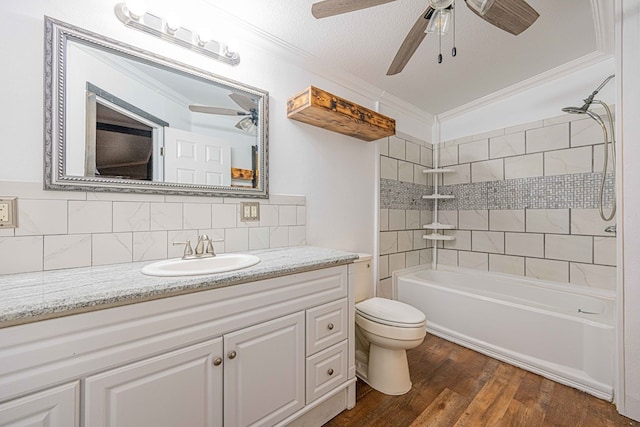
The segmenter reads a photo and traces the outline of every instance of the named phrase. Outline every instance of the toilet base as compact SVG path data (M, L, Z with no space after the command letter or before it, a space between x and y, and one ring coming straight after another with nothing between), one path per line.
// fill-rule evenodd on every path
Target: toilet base
M356 352L356 373L359 378L376 390L388 395L401 395L406 393L411 390L412 385L409 374L408 363L405 350L392 350L379 347L375 345L371 344L369 348L368 361L365 353L361 351Z
M412 384L410 378L407 358L405 349L389 349L380 347L374 344L370 344L367 381L375 389L383 393L390 395L401 395L406 393L411 390Z

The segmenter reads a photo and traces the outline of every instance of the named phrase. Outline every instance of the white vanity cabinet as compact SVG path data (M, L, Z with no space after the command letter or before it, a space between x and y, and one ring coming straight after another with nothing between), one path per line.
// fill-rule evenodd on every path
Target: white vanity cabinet
M222 347L222 339L218 338L134 363L88 377L84 382L84 426L136 427L143 426L166 427L180 426L205 427L222 427L222 393L223 375L221 363Z
M5 427L75 427L79 426L79 381L73 382L32 394L0 405L0 426Z
M304 336L305 314L301 312L225 335L224 388L224 426L272 426L296 412L305 406Z
M353 350L353 327L350 322L352 306L346 266L338 266L253 282L133 304L0 329L0 425L52 425L101 427L154 426L231 426L320 425L342 410L355 405L355 374ZM55 416L63 416L61 424L13 423L15 413L38 413L39 409L31 403L59 392L60 397ZM74 384L72 400L69 396L68 384Z

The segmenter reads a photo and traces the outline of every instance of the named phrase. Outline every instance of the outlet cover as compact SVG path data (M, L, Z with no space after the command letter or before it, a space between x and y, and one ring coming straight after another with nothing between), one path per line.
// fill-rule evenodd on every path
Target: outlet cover
M17 228L17 198L13 197L14 198L0 198L0 228Z
M259 202L241 202L241 221L244 222L259 221L260 217L259 210L260 205Z

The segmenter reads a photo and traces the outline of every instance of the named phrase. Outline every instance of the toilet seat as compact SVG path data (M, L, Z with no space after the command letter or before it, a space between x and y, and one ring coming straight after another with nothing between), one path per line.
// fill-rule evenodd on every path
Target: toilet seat
M385 325L403 328L410 328L423 327L425 323L425 315L419 310L407 304L397 301L384 298L375 297L356 304L356 312L361 316L374 322Z

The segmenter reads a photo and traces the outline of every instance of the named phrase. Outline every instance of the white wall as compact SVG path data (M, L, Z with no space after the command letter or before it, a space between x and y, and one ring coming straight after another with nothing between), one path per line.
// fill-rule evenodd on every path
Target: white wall
M618 255L623 261L624 269L619 275L622 279L622 285L619 289L619 323L624 325L621 331L618 349L620 353L620 381L616 403L623 414L640 421L640 245L640 200L638 196L638 186L640 182L640 169L637 164L640 157L640 122L638 118L640 114L640 51L637 44L640 39L640 3L634 0L620 0L616 4L623 13L618 30L618 64L622 78L618 85L620 100L618 107L621 147L622 171L617 175L622 177L622 199L619 204L619 217L618 231L623 237L618 247L623 249Z
M342 84L324 78L295 65L274 53L278 51L255 34L236 26L241 62L238 67L231 67L125 27L116 19L113 8L117 1L91 0L31 0L27 2L3 2L0 8L0 37L14 42L3 44L3 55L12 65L0 68L0 79L5 83L3 96L0 100L0 114L3 118L3 126L0 131L2 154L0 158L0 180L42 183L43 109L43 14L89 30L262 89L270 91L269 137L270 193L307 195L307 244L357 251L373 252L375 187L375 145L290 120L286 118L286 99L312 84L373 109L377 100L345 88ZM200 0L189 0L181 3L182 25L195 29L203 27L215 29L223 18L211 6ZM168 0L148 2L150 11L159 12L173 4ZM18 194L3 194L2 196L22 196Z
M611 57L598 63L571 73L554 80L504 98L462 114L441 114L441 141L448 141L493 130L558 116L562 114L561 108L569 106L582 106L582 101L594 91L606 77L615 73L615 59ZM609 103L615 103L615 81L610 81L595 97Z

